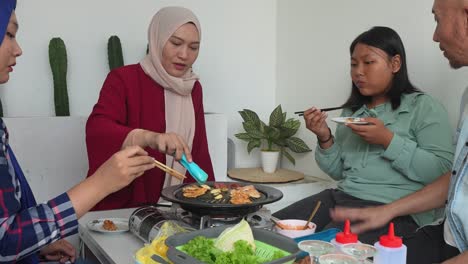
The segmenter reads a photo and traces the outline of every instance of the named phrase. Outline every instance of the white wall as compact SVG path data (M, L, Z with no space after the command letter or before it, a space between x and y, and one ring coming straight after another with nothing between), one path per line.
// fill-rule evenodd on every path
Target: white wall
M455 126L460 97L464 88L468 85L467 75L468 69L456 71L450 69L447 61L442 55L436 43L432 42L432 35L435 24L431 11L433 1L423 0L394 0L390 1L382 0L328 1L306 0L278 0L277 65L277 103L281 103L284 109L290 112L305 109L311 106L328 107L341 105L350 93L351 81L349 75L349 45L356 36L373 26L379 25L392 27L399 33L405 45L407 55L410 78L416 86L437 98L444 104L449 112L451 123ZM296 169L314 175L325 175L316 167L312 152L298 159ZM315 137L303 127L301 134L315 148ZM329 114L339 115L338 111Z
M229 135L236 133L240 130L240 118L237 111L248 106L261 113L269 112L275 104L276 70L276 1L266 0L224 0L220 1L208 0L139 0L135 1L121 0L86 0L74 1L52 0L18 0L17 14L20 25L18 39L24 51L23 56L19 58L10 82L3 86L0 92L6 117L28 116L54 116L52 77L48 60L48 45L50 38L60 36L67 46L68 60L68 84L71 116L88 116L97 99L100 88L108 71L107 58L107 40L113 33L120 37L126 64L136 63L145 55L147 39L147 28L154 13L162 7L178 5L190 8L198 16L202 26L202 44L199 58L194 67L196 72L200 75L204 91L205 111L210 112L226 113L229 121ZM253 162L241 153L237 159L241 163Z
M18 38L24 50L10 82L0 89L6 116L50 116L54 114L53 105L52 78L48 61L48 42L52 37L59 36L66 42L69 61L68 78L71 114L75 116L87 116L96 100L103 81L108 71L106 50L107 40L110 35L117 34L122 40L125 63L137 63L145 53L147 27L152 16L159 8L169 5L181 5L192 9L198 16L202 25L202 48L194 69L203 78L205 111L225 113L228 119L228 133L230 137L241 130L241 119L236 111L248 107L258 112L262 118L267 118L272 109L280 102L291 117L293 112L314 105L321 106L334 106L342 103L348 95L350 86L348 45L355 36L374 25L389 25L399 32L406 46L411 80L419 87L441 100L448 109L451 122L455 123L458 96L466 85L466 69L456 72L449 69L437 46L431 40L434 23L431 13L431 1L421 0L406 1L362 0L351 1L285 0L148 0L128 1L124 0L74 1L52 0L20 0L17 10L20 27ZM247 156L244 143L234 139L236 146L236 167L254 166L258 164L257 151ZM323 175L313 161L313 153L298 156L296 169L312 175ZM314 147L316 139L302 128L299 135ZM289 162L283 162L283 166L290 167Z

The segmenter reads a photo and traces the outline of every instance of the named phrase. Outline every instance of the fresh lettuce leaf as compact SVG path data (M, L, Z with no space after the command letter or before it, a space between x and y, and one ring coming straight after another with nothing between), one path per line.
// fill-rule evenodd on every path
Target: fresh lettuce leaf
M247 242L243 240L239 240L234 243L234 251L224 252L217 256L215 264L257 264L261 263L258 258L255 254L251 246Z
M182 247L182 251L183 250L189 255L199 260L209 264L214 264L218 255L222 253L220 250L214 247L214 241L202 236L197 236Z
M218 237L215 241L214 246L224 252L230 251L234 251L234 244L236 241L243 240L247 242L251 246L254 251L256 247L252 231L248 222L242 219L239 223L232 227L225 229Z
M265 257L256 256L255 251L255 243L252 232L247 222L242 219L241 223L235 226L226 232L227 228L217 239L212 239L201 236L198 236L191 240L186 244L182 246L182 250L189 255L205 263L212 264L259 264L272 261L276 259L284 257L284 253L278 250L274 251L271 256ZM243 221L247 224L247 229L242 222Z

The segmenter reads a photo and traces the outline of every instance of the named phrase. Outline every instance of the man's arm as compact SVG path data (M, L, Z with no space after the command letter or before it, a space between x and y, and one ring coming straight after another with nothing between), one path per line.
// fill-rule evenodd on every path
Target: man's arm
M455 257L443 262L442 264L464 264L468 263L468 251L466 251Z
M418 191L400 199L388 204L380 206L357 209L349 208L336 208L331 211L331 217L336 221L343 221L347 219L353 222L359 222L352 226L352 232L361 233L368 230L379 228L385 225L395 217L424 212L432 209L444 207L447 198L451 174L452 173L447 172L430 184Z

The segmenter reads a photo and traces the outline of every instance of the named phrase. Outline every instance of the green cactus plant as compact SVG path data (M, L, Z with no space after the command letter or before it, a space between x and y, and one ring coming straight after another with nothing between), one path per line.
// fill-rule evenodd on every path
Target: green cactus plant
M65 44L61 38L51 38L49 45L49 60L53 76L54 88L54 100L56 116L69 116L69 105L67 87L67 56Z
M0 117L4 117L3 108L3 106L1 100L0 101Z
M123 66L124 64L122 49L121 43L119 37L118 37L114 35L109 38L108 43L108 61L110 70Z

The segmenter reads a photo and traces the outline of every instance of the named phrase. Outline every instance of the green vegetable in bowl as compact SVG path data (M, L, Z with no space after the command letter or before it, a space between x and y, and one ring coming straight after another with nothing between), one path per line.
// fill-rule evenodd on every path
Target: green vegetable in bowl
M214 240L202 236L198 236L191 240L186 245L182 246L182 250L189 255L205 263L212 264L259 264L272 261L285 256L281 251L275 251L270 258L262 258L256 255L256 253L248 242L244 240L238 240L233 245L233 250L231 251L224 252L214 247Z
M255 250L255 244L253 235L252 231L248 222L242 219L239 223L232 227L226 229L219 235L214 244L215 247L225 252L228 251L232 251L234 248L234 243L239 240L244 240L248 244Z
M208 263L214 263L217 258L216 256L222 253L219 249L214 248L214 241L205 237L201 236L197 236L182 247L182 250L186 252L189 255L203 262Z
M226 229L215 239L210 239L202 236L198 236L191 240L180 248L187 254L205 263L212 264L260 264L284 257L286 254L279 250L265 250L266 244L259 241L255 242L252 231L249 225L245 220L241 220L241 222L234 226ZM259 246L256 245L257 242ZM269 254L264 254L266 252Z
M215 264L244 264L251 263L253 264L262 263L256 255L255 257L254 251L250 245L244 240L239 240L234 243L234 250L232 251L224 252L217 257Z

